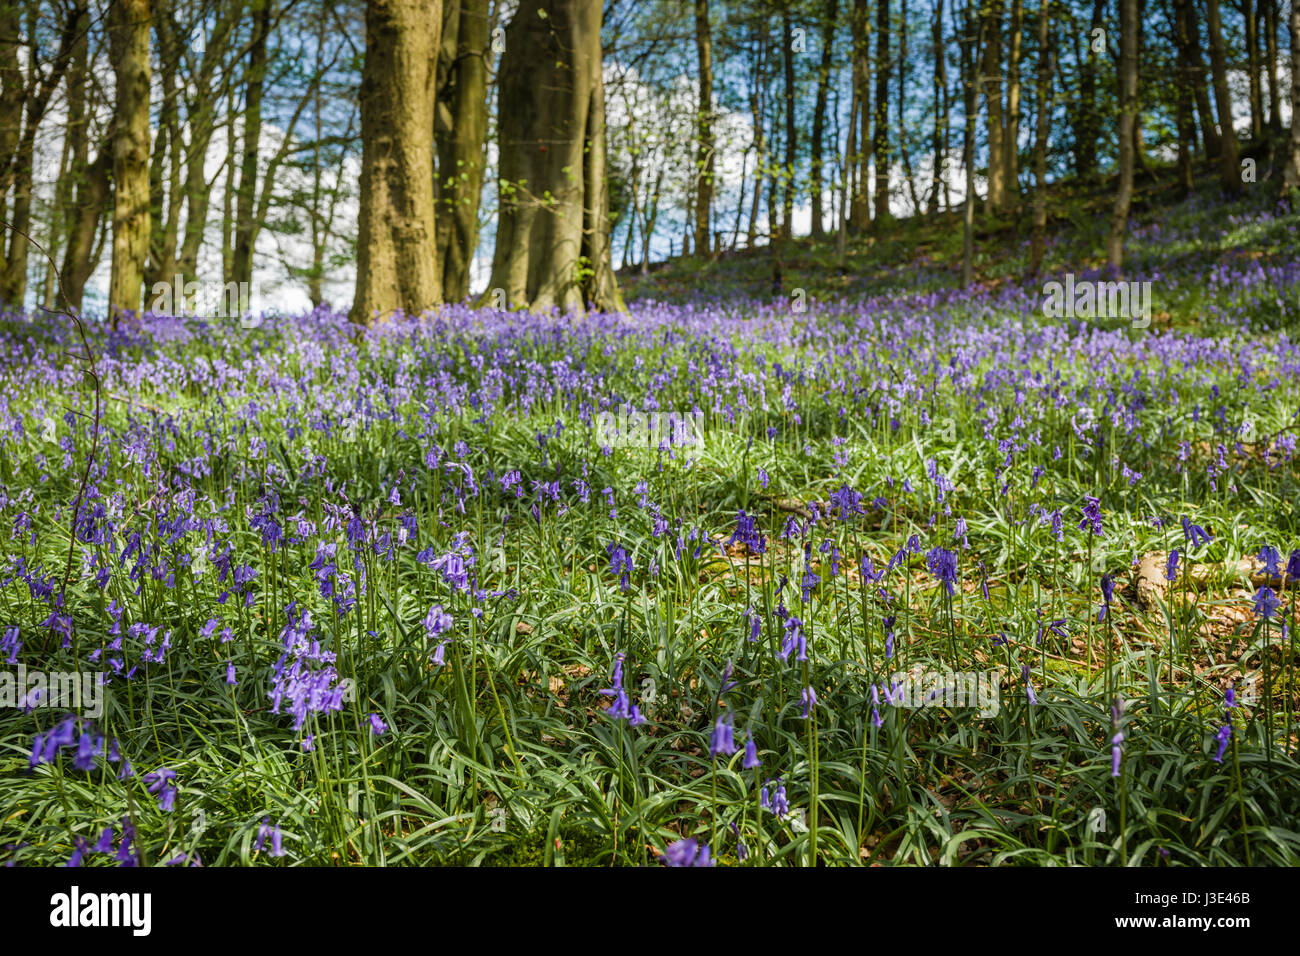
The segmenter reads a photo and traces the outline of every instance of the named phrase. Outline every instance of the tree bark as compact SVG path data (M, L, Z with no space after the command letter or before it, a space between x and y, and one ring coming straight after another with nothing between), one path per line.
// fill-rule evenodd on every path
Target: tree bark
M1179 139L1178 152L1179 190L1183 197L1190 195L1194 188L1192 165L1192 154L1195 148L1195 126L1193 104L1195 81L1190 53L1190 29L1189 10L1192 0L1173 0L1174 14L1172 19L1178 56L1178 78L1176 82L1176 110Z
M1257 142L1262 138L1264 119L1259 57L1258 24L1253 0L1242 0L1242 10L1247 58L1248 82L1252 140Z
M1226 194L1235 195L1240 191L1241 185L1237 141L1233 124L1231 103L1226 74L1226 60L1221 28L1219 0L1207 0L1207 27L1210 43L1213 83L1220 128L1220 149L1219 154L1221 187Z
M868 132L870 115L870 89L869 40L870 20L867 0L854 0L851 23L853 65L852 74L856 105L850 116L851 126L847 159L851 189L848 215L850 227L854 234L865 232L870 226L870 212L867 187Z
M697 140L696 170L698 179L695 206L695 247L698 255L707 255L710 247L710 226L713 196L713 185L715 166L715 151L712 127L713 102L712 85L712 45L709 19L708 0L694 0L695 34L698 69Z
M155 137L153 153L150 164L150 204L151 234L144 283L147 293L158 283L173 285L177 267L176 258L181 206L182 172L184 161L180 132L177 79L180 55L178 40L171 28L169 0L154 0L153 20L157 46L163 97L160 107L160 124Z
M0 154L0 191L0 214L3 210L3 198L9 187L13 188L13 206L4 274L0 278L0 303L7 303L17 308L23 308L27 286L27 270L31 243L27 236L31 231L36 136L51 98L61 81L71 59L77 18L76 8L67 11L57 52L48 69L42 69L37 38L39 8L33 3L27 7L28 76L25 88L19 87L20 105L25 102L25 117L22 108L14 110L10 119L22 122L21 135L13 139L13 154ZM3 70L9 83L17 82L19 77L11 76L7 65ZM16 35L0 42L17 42ZM7 33L16 19L2 29ZM10 54L0 54L0 62Z
M829 81L831 72L834 38L838 16L838 0L828 0L822 22L821 47L811 145L810 182L810 194L812 214L811 230L813 238L821 238L825 235L823 219L824 211L823 188L823 153Z
M1196 3L1192 0L1188 0L1186 9L1189 43L1187 53L1193 76L1193 93L1201 129L1206 161L1215 160L1220 156L1221 142L1213 110L1210 103L1209 88L1207 81L1208 70L1201 53L1201 43Z
M500 110L499 217L490 287L503 289L510 308L582 310L589 302L602 311L624 309L611 264L605 160L605 123L599 0L544 0L522 0L506 32L506 47L500 67Z
M1012 0L1007 71L1006 127L1003 143L1003 165L1004 185L1008 210L1014 210L1019 200L1019 139L1021 91L1020 68L1022 53L1022 37L1023 11L1022 0Z
M444 37L443 55L450 58L447 81L441 92L439 115L445 112L451 121L451 130L440 130L438 141L438 165L436 217L437 254L440 265L440 284L445 301L464 301L470 294L470 272L478 242L480 201L484 179L487 126L487 58L490 44L489 0L459 0L453 43L449 45Z
M1300 7L1297 0L1290 0L1289 30L1290 36L1291 92L1291 112L1290 141L1283 181L1284 196L1289 200L1293 208L1300 207L1300 195L1296 195L1300 188Z
M1052 78L1053 53L1050 43L1050 0L1039 0L1037 31L1038 48L1037 111L1033 157L1035 184L1033 204L1033 221L1029 273L1034 277L1041 273L1045 247L1046 229L1046 157L1052 112L1054 105Z
M1098 53L1093 46L1093 32L1102 27L1105 0L1093 0L1092 14L1086 43L1087 53L1081 67L1079 86L1079 101L1075 126L1075 169L1080 178L1089 179L1096 173L1096 145L1100 128L1096 95Z
M18 53L21 35L20 4L15 0L3 0L0 4L0 172L7 169L20 137L25 96L23 79ZM7 183L0 187L0 209L2 209Z
M788 239L792 237L793 227L792 223L796 175L797 133L795 121L795 88L791 7L791 0L786 0L782 12L785 125L785 151L781 214L781 238Z
M441 28L441 0L368 0L366 11L366 51L360 99L363 152L361 173L356 290L350 316L354 322L365 323L382 319L394 313L418 314L439 305L435 242L433 142L434 86Z
M767 163L767 156L764 127L765 113L762 92L765 88L764 66L766 59L767 44L765 35L760 35L755 56L754 85L750 92L751 115L754 133L754 143L756 154L755 181L747 233L747 247L751 248L755 246L758 234L757 219L761 203L762 190Z
M890 27L889 0L877 0L877 12L875 108L875 121L872 149L875 175L874 204L874 221L876 226L886 225L891 217L889 205L890 199L889 175L890 157L888 130L888 97L891 68L890 57Z
M985 40L982 85L985 92L988 153L988 183L987 210L993 213L1002 212L1006 206L1005 133L1002 99L1002 71L1001 32L1003 9L1003 0L991 0L984 12L985 22Z
M932 164L933 182L928 204L928 213L935 214L939 207L939 197L941 189L943 193L943 209L950 208L947 177L949 111L946 66L946 51L943 45L943 31L942 27L944 0L937 0L932 21L932 43L934 60L933 93L935 108L932 148L933 159Z
M1122 268L1125 235L1133 191L1135 146L1134 130L1137 107L1137 35L1138 23L1137 0L1120 0L1121 28L1121 49L1119 69L1120 105L1118 138L1119 142L1119 184L1110 226L1107 250L1108 266L1117 271Z
M197 280L197 256L202 245L214 178L211 182L205 175L205 163L215 128L220 92L213 88L213 81L222 63L222 51L227 45L242 6L238 0L226 0L208 37L203 55L193 76L182 88L187 90L186 109L189 143L185 150L185 175L182 190L185 207L185 224L181 236L177 270L185 281ZM223 266L228 255L223 237ZM233 129L228 125L227 135L233 141Z
M985 19L981 16L977 19L974 7L976 0L966 0L961 48L962 53L961 74L964 87L964 122L963 155L965 178L965 196L963 216L962 288L969 288L973 281L973 235L975 200L975 136L976 132L978 52L982 46Z
M243 123L242 156L236 198L236 218L230 282L251 283L256 229L255 205L257 193L258 156L262 118L262 104L268 58L268 45L271 26L272 0L255 0L256 16L247 69Z
M114 199L112 257L108 302L110 320L115 326L122 315L137 312L141 304L141 291L150 235L149 183L150 131L149 115L150 93L150 0L116 0L109 8L108 30L111 60L115 77L115 105L113 171Z
M1277 68L1278 55L1277 34L1278 28L1277 24L1278 12L1277 0L1262 0L1265 34L1265 44L1266 72L1269 95L1268 130L1275 135L1281 131L1281 122L1279 109L1280 97Z
M907 24L908 20L907 7L907 0L900 0L900 19L898 31L898 67L897 96L899 123L898 152L904 171L904 176L912 206L913 214L920 215L922 211L909 151L906 122L907 58Z

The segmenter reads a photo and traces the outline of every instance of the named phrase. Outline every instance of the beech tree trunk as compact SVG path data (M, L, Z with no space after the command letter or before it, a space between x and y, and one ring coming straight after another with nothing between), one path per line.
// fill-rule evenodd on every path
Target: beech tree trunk
M754 63L753 85L750 94L751 120L754 132L754 144L756 155L754 183L747 233L747 248L755 248L758 232L757 225L764 179L768 163L764 127L764 101L762 93L765 88L765 75L764 66L767 54L767 40L765 34L760 34L756 44Z
M1279 89L1277 67L1278 56L1277 35L1277 25L1278 11L1277 0L1262 0L1264 17L1266 72L1269 95L1268 126L1270 133L1279 133L1281 129L1279 106L1281 93Z
M177 78L180 54L178 40L171 27L169 0L154 0L153 19L158 48L159 68L163 97L160 109L160 124L156 133L150 167L150 204L151 234L144 283L147 295L160 282L172 286L176 272L176 256L180 217L183 158L183 148L180 137ZM164 211L164 176L166 180Z
M973 235L975 200L975 143L978 95L977 87L978 59L985 20L982 16L977 19L974 7L976 0L966 0L961 47L961 73L964 95L964 120L963 157L965 180L965 196L963 212L963 237L962 286L967 289L973 283Z
M811 145L810 182L810 194L812 214L811 231L814 238L824 237L823 168L823 154L829 80L831 73L834 39L838 16L838 0L828 0L822 21L821 48Z
M1230 96L1227 81L1227 71L1220 17L1219 0L1207 0L1207 30L1209 35L1214 91L1220 129L1220 149L1219 154L1221 187L1226 194L1234 195L1240 191L1241 185L1237 142L1233 122Z
M706 256L710 248L710 227L713 196L713 182L715 170L715 149L712 128L713 99L712 88L712 51L708 4L707 0L694 0L695 29L698 69L697 139L696 173L698 178L695 208L695 232L694 243L697 254Z
M875 225L883 225L890 220L890 200L889 175L890 157L888 133L888 94L891 69L890 58L890 29L889 0L877 0L877 34L875 108L875 123L872 148L874 159L875 182L874 211Z
M1197 16L1197 7L1194 0L1188 0L1186 10L1189 43L1187 53L1193 76L1193 92L1202 134L1203 144L1207 161L1216 159L1220 156L1221 140L1217 128L1214 112L1211 106L1207 78L1208 70L1201 53L1201 41Z
M247 68L243 122L242 154L236 200L236 220L229 281L248 284L252 277L252 263L256 232L255 204L257 195L258 156L262 118L262 104L267 66L272 7L271 0L255 0L256 16Z
M797 147L797 129L795 121L795 96L794 59L791 12L791 0L786 0L783 9L782 21L783 29L783 53L785 116L785 155L784 162L780 236L784 239L791 239L793 230L792 220L793 216Z
M1005 133L1003 143L1003 175L1008 209L1014 210L1019 201L1019 135L1021 91L1020 70L1022 43L1023 7L1021 0L1012 0L1007 69L1007 92Z
M1084 179L1092 177L1096 171L1096 144L1099 133L1099 118L1096 98L1097 66L1100 54L1094 47L1093 32L1102 27L1105 0L1094 0L1088 35L1085 39L1086 55L1081 66L1079 86L1079 102L1077 106L1077 120L1075 124L1075 166L1077 174Z
M1004 0L991 0L985 12L985 40L982 82L985 95L988 151L988 179L987 212L1001 212L1006 205L1005 152L1005 126L1002 101L1002 70L1001 31Z
M366 10L366 52L360 99L362 135L356 290L350 316L354 322L371 322L397 312L415 315L439 305L435 242L433 131L434 86L441 29L441 0L368 0Z
M600 29L602 12L599 0L522 0L506 32L506 48L500 65L500 109L499 216L490 288L503 290L510 308L581 310L589 303L602 310L624 310L611 264L607 190L605 116Z
M1194 187L1192 167L1192 153L1195 147L1195 125L1193 103L1195 80L1189 49L1190 45L1190 27L1189 10L1192 0L1174 0L1174 33L1178 54L1179 71L1176 86L1177 121L1179 137L1178 153L1179 191L1184 197L1190 195Z
M480 202L485 171L485 150L487 131L487 58L490 54L489 0L459 0L454 21L444 18L451 35L443 37L442 52L447 64L446 81L440 87L437 119L438 173L435 193L437 250L442 296L448 302L465 300L470 292L470 271L478 243Z
M1295 206L1300 200L1300 196L1294 195L1300 188L1300 8L1297 4L1298 0L1291 0L1289 20L1291 77L1291 113L1290 142L1283 180L1283 188L1286 196Z
M943 31L942 27L944 4L943 0L937 0L932 21L932 44L934 57L933 92L935 111L932 146L933 160L933 182L927 210L932 215L939 209L939 197L941 189L943 194L943 207L946 212L950 207L947 176L949 111L946 66L947 55L943 45Z
M1124 240L1133 191L1135 142L1134 135L1137 107L1137 33L1138 23L1137 0L1120 0L1121 44L1119 75L1120 110L1118 135L1119 147L1119 182L1110 228L1107 250L1108 265L1116 271L1122 268Z
M151 16L149 0L116 0L109 7L108 31L111 61L115 77L115 109L113 151L113 176L114 204L112 238L112 260L108 300L109 318L115 326L121 315L138 311L150 236L149 181L150 138L150 36Z
M1258 33L1258 25L1255 6L1253 0L1242 0L1242 7L1247 57L1248 83L1252 141L1258 142L1261 138L1264 124L1263 103L1260 72Z
M1045 246L1046 226L1046 158L1052 112L1054 105L1052 78L1053 55L1050 43L1050 0L1039 0L1037 35L1039 55L1037 73L1037 111L1033 157L1035 184L1033 204L1033 219L1029 273L1035 276L1041 272Z
M869 29L870 23L867 0L854 0L851 22L852 50L853 57L852 78L856 109L851 111L849 144L847 161L851 186L848 215L850 228L856 235L864 232L870 225L870 212L867 187L868 133L870 113Z

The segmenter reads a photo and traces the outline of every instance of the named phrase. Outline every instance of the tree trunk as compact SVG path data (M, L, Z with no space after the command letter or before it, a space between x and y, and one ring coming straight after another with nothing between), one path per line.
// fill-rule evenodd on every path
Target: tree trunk
M231 281L242 283L251 282L256 229L255 204L257 193L258 154L260 139L263 91L265 84L272 10L271 0L255 0L257 9L246 77L245 106L243 120L242 157L237 194Z
M1007 73L1006 128L1003 143L1003 175L1008 209L1014 212L1019 200L1019 134L1021 89L1020 70L1022 51L1022 34L1023 12L1022 0L1012 0Z
M1220 18L1219 0L1207 0L1207 27L1210 43L1213 83L1220 128L1220 169L1221 187L1226 194L1235 195L1240 191L1241 185L1237 143L1233 122L1230 96L1227 81L1227 70Z
M939 207L939 197L941 188L944 194L943 205L946 212L949 205L946 171L948 156L948 119L949 109L947 97L946 52L943 45L943 30L942 25L944 5L943 0L937 0L932 21L932 43L934 60L933 89L935 112L932 145L932 166L933 182L928 204L928 213L935 214Z
M1118 135L1119 145L1119 182L1110 228L1107 250L1108 266L1117 271L1122 268L1125 235L1133 191L1135 146L1134 139L1134 128L1137 109L1137 62L1138 0L1120 0L1121 44L1119 75L1120 110Z
M186 114L190 140L185 150L185 174L182 189L185 206L185 223L181 238L181 248L176 269L185 281L197 280L197 259L202 245L214 178L210 181L205 174L205 164L215 127L220 91L213 89L213 79L220 65L224 68L222 51L226 48L237 18L242 9L241 2L226 2L209 35L198 67L187 90ZM229 274L225 266L228 258L227 241L223 235L223 280ZM228 124L226 132L232 155L234 147L233 129ZM227 84L231 99L234 93L233 84Z
M966 0L961 48L962 54L961 74L964 86L964 131L963 156L965 179L965 196L963 216L962 288L969 288L973 281L973 234L975 199L975 145L977 101L977 58L983 39L984 18L980 16L978 28L974 5L977 0Z
M13 152L0 154L0 213L2 215L4 194L12 185L14 194L8 250L5 260L5 273L0 278L0 303L8 303L19 309L23 307L27 284L27 268L31 243L25 234L30 232L33 195L33 172L36 154L36 135L51 97L61 81L71 60L77 21L76 7L66 13L57 54L47 70L42 71L38 58L40 50L38 42L39 8L33 3L27 7L28 19L26 32L28 43L27 65L28 81L25 89L19 88L19 108L13 109L11 115L0 118L22 123L21 137L17 135L17 125L13 131ZM3 67L5 79L0 88L19 81L10 64ZM0 13L0 28L7 34L17 22ZM16 34L0 40L17 43ZM9 53L0 54L0 63L11 58ZM25 119L21 107L25 100Z
M112 258L108 303L110 318L115 327L121 315L138 311L141 303L141 290L150 234L149 189L150 125L150 0L116 0L109 7L108 32L112 65L115 77L115 104L113 174L114 200Z
M747 247L752 248L756 245L757 234L757 219L761 203L762 189L767 163L767 158L764 128L764 103L761 93L765 87L764 66L766 55L766 36L760 36L755 57L754 85L750 93L750 103L756 155L755 182L747 233Z
M441 29L441 0L368 0L366 11L366 52L360 99L363 153L359 185L360 197L356 290L350 316L358 324L380 320L394 313L418 314L439 305L435 242L433 143L434 86Z
M1002 69L1001 32L1003 9L1002 0L991 0L985 12L985 43L982 81L985 95L988 151L988 183L987 212L1002 212L1006 206L1006 194L1004 128L1001 73Z
M1178 151L1179 188L1181 195L1185 197L1191 194L1194 188L1192 165L1192 153L1195 147L1195 126L1193 104L1195 80L1190 53L1190 29L1189 10L1192 0L1173 0L1174 14L1172 19L1178 56L1178 77L1176 83L1176 105L1179 140Z
M870 91L869 40L870 20L867 0L854 0L851 23L853 66L852 70L856 109L850 113L851 133L847 160L849 181L852 183L848 213L850 227L855 234L865 232L871 222L867 188L867 162L870 107Z
M1100 129L1100 122L1096 97L1097 69L1100 54L1094 47L1094 32L1102 28L1105 0L1094 0L1088 37L1086 38L1087 54L1082 64L1079 85L1079 100L1075 130L1075 169L1080 178L1090 179L1096 172L1096 145Z
M1265 29L1265 42L1266 72L1269 95L1268 128L1271 133L1276 134L1281 132L1281 123L1279 107L1281 94L1279 88L1277 68L1278 56L1277 34L1278 28L1277 24L1278 12L1277 0L1262 0Z
M889 0L877 0L876 74L875 103L875 122L872 148L875 174L874 217L876 226L886 225L891 217L889 205L890 199L889 175L890 159L888 132L888 97L891 68L890 59L890 27Z
M829 81L832 65L833 46L838 14L838 0L828 0L822 22L821 47L811 145L810 192L812 217L811 228L813 238L821 238L825 235L823 219L824 211L822 178L823 164L823 153Z
M1033 207L1033 223L1029 272L1034 277L1041 273L1045 247L1046 227L1046 158L1052 112L1054 105L1052 78L1052 50L1050 44L1050 0L1039 0L1037 35L1038 44L1037 111L1033 157L1035 184Z
M160 111L160 125L157 131L150 165L151 233L144 285L148 294L158 282L173 286L176 270L176 256L181 204L182 171L184 160L180 132L177 79L180 55L179 44L171 28L168 0L156 0L153 14L163 96ZM164 213L164 173L166 177L165 195L166 209Z
M697 139L696 169L698 178L695 208L695 246L698 255L706 255L710 247L710 225L713 197L713 183L715 166L714 143L712 128L713 101L712 92L712 48L708 4L708 0L694 0L695 34L698 69Z
M797 147L797 134L795 122L795 89L791 8L791 0L786 0L782 13L785 111L785 157L783 175L781 238L791 239L793 228L792 218L793 214Z
M523 0L506 31L506 47L500 66L500 110L499 217L490 287L502 289L511 308L582 310L588 302L605 311L624 309L611 266L605 164L605 125L599 0L546 0L545 17L539 14L544 0Z
M0 6L0 172L6 169L17 146L21 130L25 94L18 52L21 36L20 5L14 0L5 0ZM4 188L0 188L0 210L3 210Z
M1253 0L1242 0L1242 8L1247 58L1248 82L1252 140L1257 143L1262 137L1264 122L1263 102L1260 72L1258 33L1258 22Z
M1300 188L1300 7L1297 0L1290 0L1289 30L1290 36L1291 94L1291 111L1290 142L1283 180L1284 197L1289 201L1293 209L1300 208L1300 195L1296 195Z
M1188 0L1186 10L1188 29L1188 57L1193 77L1193 92L1202 133L1206 161L1216 160L1220 156L1221 142L1210 100L1207 79L1208 70L1201 54L1201 43L1196 3L1192 0Z
M436 224L437 254L441 267L440 284L444 300L451 302L463 301L470 295L470 272L478 243L480 201L484 179L487 126L487 59L490 45L489 0L459 0L453 44L443 43L443 55L450 58L446 87L442 90L438 113L451 118L451 129L443 131L439 122Z
M906 122L907 56L907 0L900 0L900 9L897 94L899 125L898 152L904 169L904 176L912 204L913 214L919 215L922 211L909 151Z

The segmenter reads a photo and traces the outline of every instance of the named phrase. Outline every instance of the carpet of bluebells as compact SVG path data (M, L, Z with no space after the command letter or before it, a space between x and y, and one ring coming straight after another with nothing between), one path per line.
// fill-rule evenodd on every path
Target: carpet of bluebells
M334 311L240 322L147 315L111 334L92 326L93 383L74 324L60 315L0 319L0 669L101 674L103 711L94 717L27 693L0 714L0 859L8 865L655 864L683 865L1300 864L1294 578L1300 577L1300 340L1300 268L1295 258L1241 256L1190 265L1139 260L1155 287L1156 322L1045 320L1039 283L992 282L968 293L929 288L834 301L635 302L627 315L535 316L456 308L359 331ZM610 440L609 413L628 407L689 417L698 430L639 445ZM994 714L945 693L963 675L994 674ZM927 691L906 693L899 676L921 673Z

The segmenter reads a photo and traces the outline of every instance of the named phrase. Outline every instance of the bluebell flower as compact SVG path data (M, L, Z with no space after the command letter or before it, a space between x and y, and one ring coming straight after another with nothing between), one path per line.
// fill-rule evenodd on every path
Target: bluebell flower
M807 719L811 709L817 704L818 700L816 692L811 686L804 688L801 694L801 701L803 706L802 715L802 719Z
M734 740L734 730L732 722L732 716L729 712L717 717L712 734L710 744L710 755L715 758L721 755L731 755L737 752L737 746Z
M1185 542L1189 549L1205 544L1212 540L1212 536L1207 533L1204 528L1191 522L1187 517L1183 516L1181 521Z
M1254 611L1257 616L1266 620L1272 617L1281 606L1281 602L1276 596L1273 590L1268 587L1260 587L1254 598Z
M1098 498L1086 495L1082 518L1079 524L1079 529L1087 531L1093 535L1101 535L1103 531L1103 521L1100 509L1100 502Z
M160 810L164 812L171 812L174 808L175 799L177 794L176 773L168 768L161 768L145 775L144 779L148 785L148 792L157 796Z
M711 867L713 863L710 858L710 851L707 845L700 846L694 838L685 838L667 846L660 858L664 865L671 867Z

